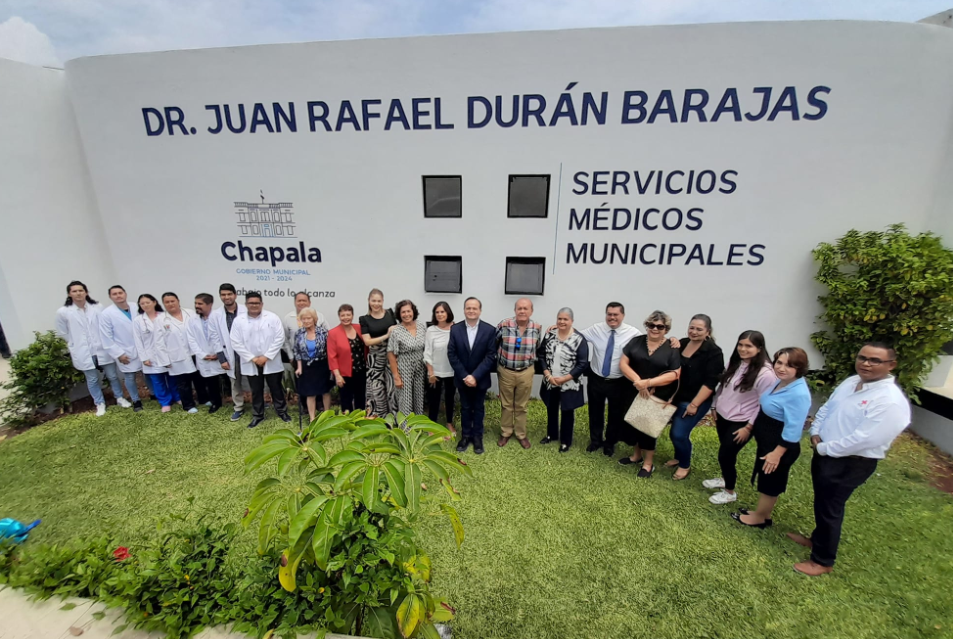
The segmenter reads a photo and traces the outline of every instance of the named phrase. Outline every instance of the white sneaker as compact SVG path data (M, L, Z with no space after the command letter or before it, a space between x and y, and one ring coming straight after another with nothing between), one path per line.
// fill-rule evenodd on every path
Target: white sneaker
M99 417L104 416L106 413L106 405L107 404L103 403L102 404L98 404L96 407L96 416Z
M723 478L719 477L720 478L716 478L705 480L702 483L703 487L707 489L724 489L725 483Z
M211 408L213 404L211 404L213 403L209 401L204 403L205 406Z
M721 505L731 503L738 500L737 493L730 493L724 490L720 490L720 491L712 495L709 499L710 502L714 504Z
M188 414L196 414L198 413L198 409L194 407L187 410Z
M121 397L117 399L117 404L122 407L125 408L130 408L133 406L132 405L129 401L122 397Z

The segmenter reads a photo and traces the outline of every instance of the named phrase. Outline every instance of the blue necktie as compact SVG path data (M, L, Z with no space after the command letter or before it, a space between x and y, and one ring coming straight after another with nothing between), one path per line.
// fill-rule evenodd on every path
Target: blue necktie
M610 332L605 354L601 373L602 377L607 378L610 373L612 358L613 358L614 344L615 331L613 328Z

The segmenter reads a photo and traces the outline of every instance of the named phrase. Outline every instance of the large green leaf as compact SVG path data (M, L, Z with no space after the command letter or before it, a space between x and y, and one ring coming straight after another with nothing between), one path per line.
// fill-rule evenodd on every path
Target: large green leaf
M276 521L275 520L281 503L281 499L274 499L265 510L262 516L259 526L259 545L258 549L260 553L264 553L267 549L271 541L277 533Z
M334 490L337 492L341 492L348 483L358 474L367 467L366 462L362 456L360 461L355 461L347 464L339 472L334 485Z
M262 441L264 443L268 443L274 441L284 441L297 444L301 441L298 435L289 429L285 428L282 428L264 437Z
M386 426L378 422L373 422L365 426L362 426L354 431L351 435L352 440L358 440L373 436L387 434L388 430Z
M449 478L449 472L441 465L437 462L424 459L421 464L439 479L448 480Z
M383 464L382 468L393 498L396 503L401 507L406 507L405 479L402 466L398 466L392 459Z
M244 460L245 466L245 471L249 472L259 467L272 458L284 452L293 444L285 440L279 440L264 444L252 450Z
M446 503L442 503L440 506L441 510L446 514L450 520L453 530L456 543L459 549L464 540L464 529L458 513L454 507Z
M376 466L368 466L364 476L362 488L362 500L364 504L368 509L372 509L378 500L379 482L379 478L380 468Z
M388 607L368 607L366 614L364 624L362 628L362 634L377 637L397 637L400 632L397 622L397 606L390 606Z
M417 628L423 616L423 606L418 596L413 593L409 593L404 599L400 605L397 612L397 620L399 629L403 637L407 638L411 636Z
M340 437L345 435L350 431L343 428L330 428L322 430L319 434L317 434L311 437L309 441L316 442L322 442Z
M417 636L420 639L441 639L440 635L433 623L425 619L421 624Z
M295 546L302 534L311 527L322 514L325 503L330 499L326 496L320 496L311 500L302 507L291 521L289 528L289 546Z
M357 461L364 461L365 457L362 453L351 450L345 449L332 456L330 460L329 459L326 466L333 467Z
M306 443L303 449L317 467L325 466L328 460L328 455L326 450L321 443L312 440Z
M408 463L405 468L404 472L405 480L405 493L407 501L407 507L412 511L418 510L419 506L421 492L422 472L419 465L412 463Z
M282 477L287 473L292 464L301 452L301 448L296 445L293 447L288 449L280 454L278 458L277 469L278 475Z
M371 443L364 447L362 452L367 453L387 453L397 455L402 453L401 449L389 442L374 442L376 443Z
M314 527L312 538L312 548L315 558L315 563L322 571L326 571L335 532L335 528L329 525L326 516L323 514L317 521Z
M431 451L426 455L426 459L437 461L445 465L460 471L469 476L472 476L472 470L452 453L444 450Z

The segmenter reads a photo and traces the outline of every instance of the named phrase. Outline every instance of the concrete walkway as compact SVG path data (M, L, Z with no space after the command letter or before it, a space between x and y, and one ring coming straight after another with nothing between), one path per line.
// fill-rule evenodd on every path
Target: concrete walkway
M161 633L148 633L140 630L128 629L117 635L112 634L115 627L124 623L120 609L107 609L103 604L84 599L75 598L64 601L57 599L42 601L33 601L21 592L7 588L0 591L0 639L71 639L79 635L86 639L108 639L113 636L122 639L164 639L165 635ZM249 639L249 635L230 632L223 628L206 629L197 635L195 639ZM328 634L326 639L355 639L345 635ZM105 618L95 619L92 614L101 611L105 613ZM75 604L75 608L68 610L60 609L67 603ZM315 636L307 634L298 639L307 639Z

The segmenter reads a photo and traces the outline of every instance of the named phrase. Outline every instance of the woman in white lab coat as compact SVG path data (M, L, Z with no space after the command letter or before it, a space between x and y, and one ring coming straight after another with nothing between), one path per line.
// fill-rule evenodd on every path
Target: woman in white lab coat
M164 343L165 353L170 363L169 375L175 384L184 410L191 414L197 413L193 391L194 377L197 373L188 338L188 324L194 318L194 314L191 310L181 308L176 293L168 292L162 295L162 302L165 307L164 320L161 325L164 330ZM204 403L207 399L200 397L200 401Z
M73 281L67 287L68 296L64 306L57 310L55 324L57 334L66 340L74 368L83 372L86 378L87 386L96 406L98 416L103 416L107 410L98 369L102 369L108 379L118 404L127 408L133 405L123 398L122 388L119 381L116 366L102 345L99 322L103 307L89 297L86 285L78 281Z
M134 328L133 335L138 356L143 366L143 372L149 380L156 398L162 407L162 412L170 412L172 404L179 401L178 393L168 374L171 365L165 352L163 324L165 320L165 314L156 297L149 294L141 294L138 299L138 314L133 322Z

